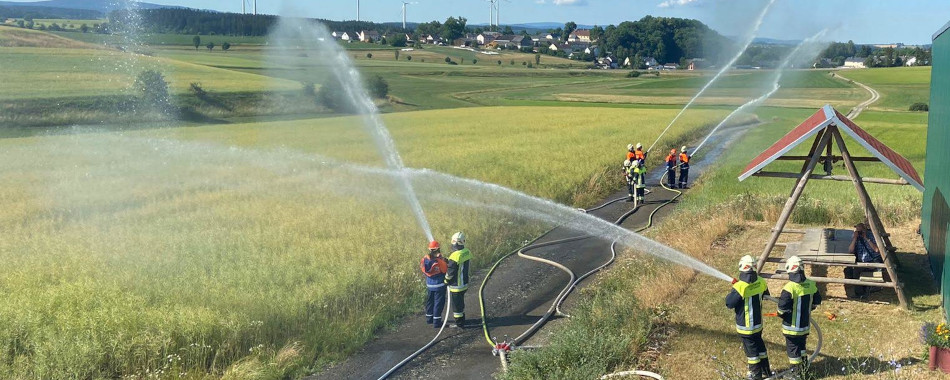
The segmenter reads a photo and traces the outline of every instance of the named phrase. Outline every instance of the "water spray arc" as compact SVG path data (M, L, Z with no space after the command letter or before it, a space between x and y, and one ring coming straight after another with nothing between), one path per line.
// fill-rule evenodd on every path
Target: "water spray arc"
M731 68L752 43L760 28L764 19L775 0L770 0L759 14L742 47L734 57L727 63L700 89L679 112L672 120L666 128L660 133L655 141L647 150L647 153L651 151L664 135L680 117L713 83L717 81L719 77Z
M384 160L387 168L396 174L394 180L405 199L413 211L415 219L425 234L428 242L434 240L431 228L409 178L405 175L406 169L392 137L381 118L377 107L364 88L362 77L345 52L334 40L323 24L311 25L300 20L281 18L275 31L278 37L298 36L302 34L310 43L314 43L318 49L322 50L322 56L330 60L328 67L330 73L340 84L344 94L362 120L362 124L371 137L376 148Z
M784 70L788 68L793 60L804 47L815 42L827 33L828 29L823 29L814 35L804 40L795 47L786 57L778 67L772 81L770 90L761 96L742 105L728 115L710 131L697 147L693 149L693 156L697 155L700 150L713 135L724 125L736 115L747 109L758 105L766 100L774 94L780 87L779 83L784 73Z

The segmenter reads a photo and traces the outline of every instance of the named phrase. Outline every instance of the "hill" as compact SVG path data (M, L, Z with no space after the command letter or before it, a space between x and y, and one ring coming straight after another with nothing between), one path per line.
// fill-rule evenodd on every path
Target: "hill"
M0 6L5 7L22 7L45 8L55 8L64 10L68 9L79 10L86 10L98 12L102 15L114 10L126 8L124 1L101 0L47 0L43 1L33 2L28 3L18 2L0 1ZM180 7L143 2L135 2L137 8L144 9L175 8Z

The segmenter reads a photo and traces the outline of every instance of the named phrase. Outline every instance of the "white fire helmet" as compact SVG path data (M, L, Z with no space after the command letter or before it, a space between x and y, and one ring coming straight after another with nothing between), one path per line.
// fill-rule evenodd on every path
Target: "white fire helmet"
M641 143L637 143L636 145L636 149L642 149L642 147Z
M464 245L465 243L465 236L463 232L459 231L452 235L451 239L451 243L454 245Z
M627 149L631 151L634 149L634 145L632 144L628 144Z
M682 146L681 151L681 152L685 153L687 152L687 148L686 146Z
M623 162L623 166L626 167L630 167L632 164L632 162L628 159Z
M785 266L786 272L791 273L799 272L803 270L802 260L797 256L792 256L786 260Z
M753 271L755 266L755 259L749 255L745 255L740 259L739 264L739 272L746 272Z

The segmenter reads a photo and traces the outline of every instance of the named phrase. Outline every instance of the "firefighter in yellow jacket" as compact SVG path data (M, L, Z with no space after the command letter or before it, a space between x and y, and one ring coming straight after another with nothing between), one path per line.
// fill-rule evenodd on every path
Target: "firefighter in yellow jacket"
M785 284L778 301L778 313L782 320L782 332L786 339L787 354L791 368L790 373L792 379L802 379L807 363L807 356L805 352L807 337L810 332L810 320L811 312L821 303L822 299L815 282L806 278L804 274L804 270L801 259L797 256L791 256L784 265L789 277L789 282Z
M765 280L757 275L755 268L755 260L747 254L739 261L739 278L733 281L732 289L725 299L725 306L735 311L736 328L742 342L743 349L745 353L749 370L748 379L759 380L772 376L766 347L762 337L763 323L762 303L763 297L769 295L768 287Z
M453 251L449 256L447 262L447 272L445 278L445 282L448 286L450 294L450 301L453 312L454 326L460 328L464 328L465 322L465 316L464 309L465 307L464 298L470 282L469 270L470 262L472 256L469 250L464 247L465 243L465 236L463 232L457 232L452 236L451 241Z

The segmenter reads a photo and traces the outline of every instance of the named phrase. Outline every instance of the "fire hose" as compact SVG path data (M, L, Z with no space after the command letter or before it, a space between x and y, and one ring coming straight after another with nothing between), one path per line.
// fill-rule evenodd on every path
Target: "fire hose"
M507 352L515 348L535 332L554 315L568 316L560 311L560 306L579 282L614 262L616 258L616 241L611 242L611 257L605 263L578 277L569 268L550 260L525 254L526 251L590 238L590 236L578 236L537 244L533 243L550 232L553 228L516 251L500 258L491 268L485 277L479 290L479 301L482 314L482 323L485 339L492 348L494 353L501 353L503 370L507 371ZM568 285L561 291L545 314L526 331L512 340L499 343L494 341L491 337L487 325L487 319L484 306L484 288L492 273L499 263L516 252L520 257L554 266L566 272L570 277ZM661 186L668 190L675 192L675 196L656 207L649 215L647 224L634 232L640 232L652 226L654 217L659 209L673 202L682 195L681 191L668 188L661 181ZM614 223L619 225L624 220L638 210L643 205L637 204L634 208L620 216ZM619 198L583 212L588 212L596 210L624 199Z
M443 321L442 325L436 335L425 345L398 363L385 373L378 378L378 380L383 380L387 378L403 366L428 349L433 345L434 345L437 340L446 327L448 320L448 314L451 307L451 300L450 293L446 285L446 304Z

